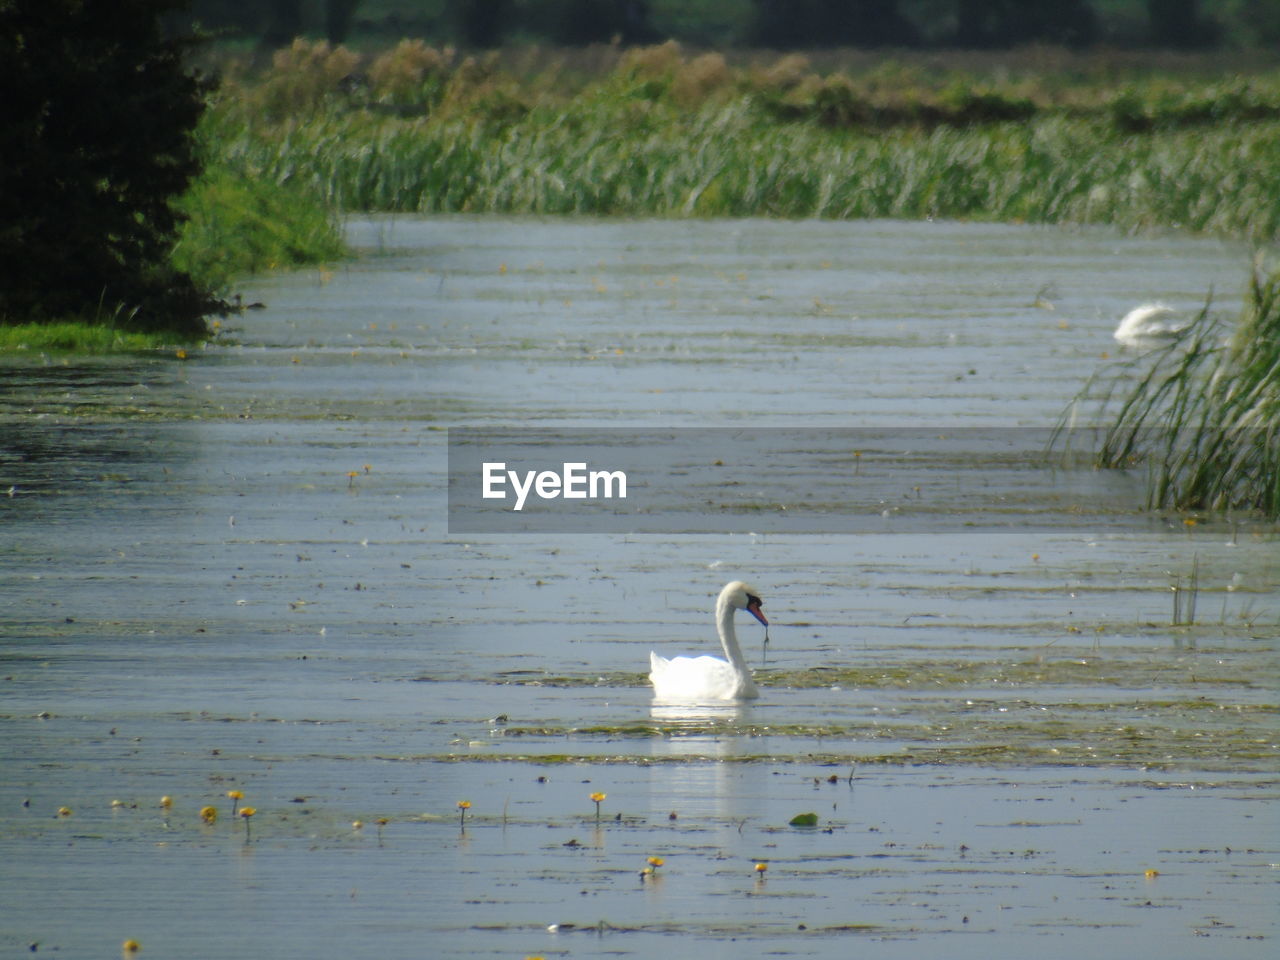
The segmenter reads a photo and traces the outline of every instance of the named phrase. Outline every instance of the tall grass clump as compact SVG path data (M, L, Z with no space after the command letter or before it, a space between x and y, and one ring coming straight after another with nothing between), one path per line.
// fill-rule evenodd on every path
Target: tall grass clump
M1280 270L1267 275L1255 267L1245 307L1232 333L1206 309L1175 340L1113 372L1102 402L1102 415L1110 418L1095 463L1102 468L1146 467L1149 475L1148 506L1156 509L1229 511L1255 510L1272 519L1280 517ZM1077 406L1092 392L1089 384L1072 406Z
M216 293L226 294L238 278L271 270L340 260L346 252L337 219L321 196L298 182L267 183L221 162L209 167L177 204L187 219L180 229L179 240L171 255L173 262Z

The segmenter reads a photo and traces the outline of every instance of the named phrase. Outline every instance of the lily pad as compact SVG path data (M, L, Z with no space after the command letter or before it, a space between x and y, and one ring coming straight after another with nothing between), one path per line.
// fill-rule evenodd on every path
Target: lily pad
M799 814L793 817L788 823L794 827L816 827L818 823L818 814L811 812Z

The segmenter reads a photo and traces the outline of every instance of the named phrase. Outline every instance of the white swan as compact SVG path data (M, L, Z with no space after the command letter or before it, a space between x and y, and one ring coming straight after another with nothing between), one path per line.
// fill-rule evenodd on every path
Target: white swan
M651 652L651 679L656 698L664 700L721 700L758 698L758 692L737 641L734 623L735 611L745 609L767 627L769 623L761 609L762 602L757 592L742 581L732 581L722 589L716 603L716 619L719 637L728 661L710 656L665 658Z
M1186 321L1179 318L1173 309L1162 303L1147 303L1134 308L1124 316L1113 335L1116 340L1123 345L1133 347L1142 346L1155 339L1168 338L1179 332L1187 326Z

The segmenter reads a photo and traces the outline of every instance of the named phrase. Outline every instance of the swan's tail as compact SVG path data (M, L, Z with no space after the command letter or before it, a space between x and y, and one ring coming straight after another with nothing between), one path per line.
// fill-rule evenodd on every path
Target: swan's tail
M651 650L650 659L651 671L649 677L651 681L655 680L656 676L660 675L670 662L668 659L660 656Z

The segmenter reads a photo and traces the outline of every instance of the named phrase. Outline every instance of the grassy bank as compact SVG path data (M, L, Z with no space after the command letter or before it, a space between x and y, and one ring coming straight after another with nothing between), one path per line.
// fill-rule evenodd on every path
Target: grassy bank
M479 61L408 41L375 57L301 43L278 54L271 70L250 79L231 79L215 111L216 144L225 163L259 181L300 186L339 210L675 216L936 217L1014 222L1113 224L1123 229L1176 227L1269 243L1280 237L1280 71L1220 80L1175 80L1166 74L994 74L880 63L860 73L819 72L800 56L732 66L720 54L688 55L672 44L615 54L594 71L545 62L538 53Z
M57 323L30 323L14 325L0 325L0 355L9 354L15 355L49 353L99 354L155 351L173 346L173 336L160 333L130 331L103 324L83 321L66 321Z

